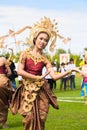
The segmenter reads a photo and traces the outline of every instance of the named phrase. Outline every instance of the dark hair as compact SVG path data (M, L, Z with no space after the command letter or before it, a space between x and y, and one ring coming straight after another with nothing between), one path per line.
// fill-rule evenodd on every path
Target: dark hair
M36 38L34 38L33 40L34 46L35 44Z
M72 58L70 58L70 61L74 61L74 59Z
M62 61L61 65L65 65L64 61L63 63Z

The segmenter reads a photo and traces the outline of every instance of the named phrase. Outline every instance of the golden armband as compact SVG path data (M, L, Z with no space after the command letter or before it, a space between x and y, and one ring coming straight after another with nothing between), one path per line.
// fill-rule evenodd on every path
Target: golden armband
M55 72L56 74L60 74L60 72Z
M9 67L9 63L4 66Z
M36 76L36 81L39 81L40 80L40 76Z
M70 74L72 73L72 70L68 70L67 73Z

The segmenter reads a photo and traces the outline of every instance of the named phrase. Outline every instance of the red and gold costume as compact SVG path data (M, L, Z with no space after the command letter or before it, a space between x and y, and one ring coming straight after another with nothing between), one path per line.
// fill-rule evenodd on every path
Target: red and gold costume
M44 130L44 127L48 112L50 103L54 108L58 109L57 99L55 95L54 95L50 89L48 84L46 80L39 81L37 80L33 80L26 78L23 77L23 84L18 88L13 96L12 105L12 110L13 114L16 114L18 111L24 118L23 122L24 128L26 130ZM44 56L44 54L38 57L33 55L30 50L28 52L28 49L25 53L21 54L20 61L21 63L25 65L25 66L24 70L29 73L36 75L42 75L42 70L45 65L46 67L46 56Z
M0 123L5 123L7 121L8 111L9 104L8 103L9 98L10 100L11 93L11 89L9 85L9 80L6 75L6 70L5 65L1 66L0 67Z

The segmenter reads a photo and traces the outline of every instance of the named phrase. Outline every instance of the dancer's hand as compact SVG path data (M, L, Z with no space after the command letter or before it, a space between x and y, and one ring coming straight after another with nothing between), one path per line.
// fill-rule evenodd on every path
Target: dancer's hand
M41 76L41 80L43 80L50 72L49 70L48 72Z
M80 69L77 67L75 67L71 69L73 71L80 72Z

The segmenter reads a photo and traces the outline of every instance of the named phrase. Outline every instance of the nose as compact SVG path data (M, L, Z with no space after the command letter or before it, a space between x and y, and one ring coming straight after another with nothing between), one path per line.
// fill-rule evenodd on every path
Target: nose
M40 41L43 43L46 41L42 40Z

